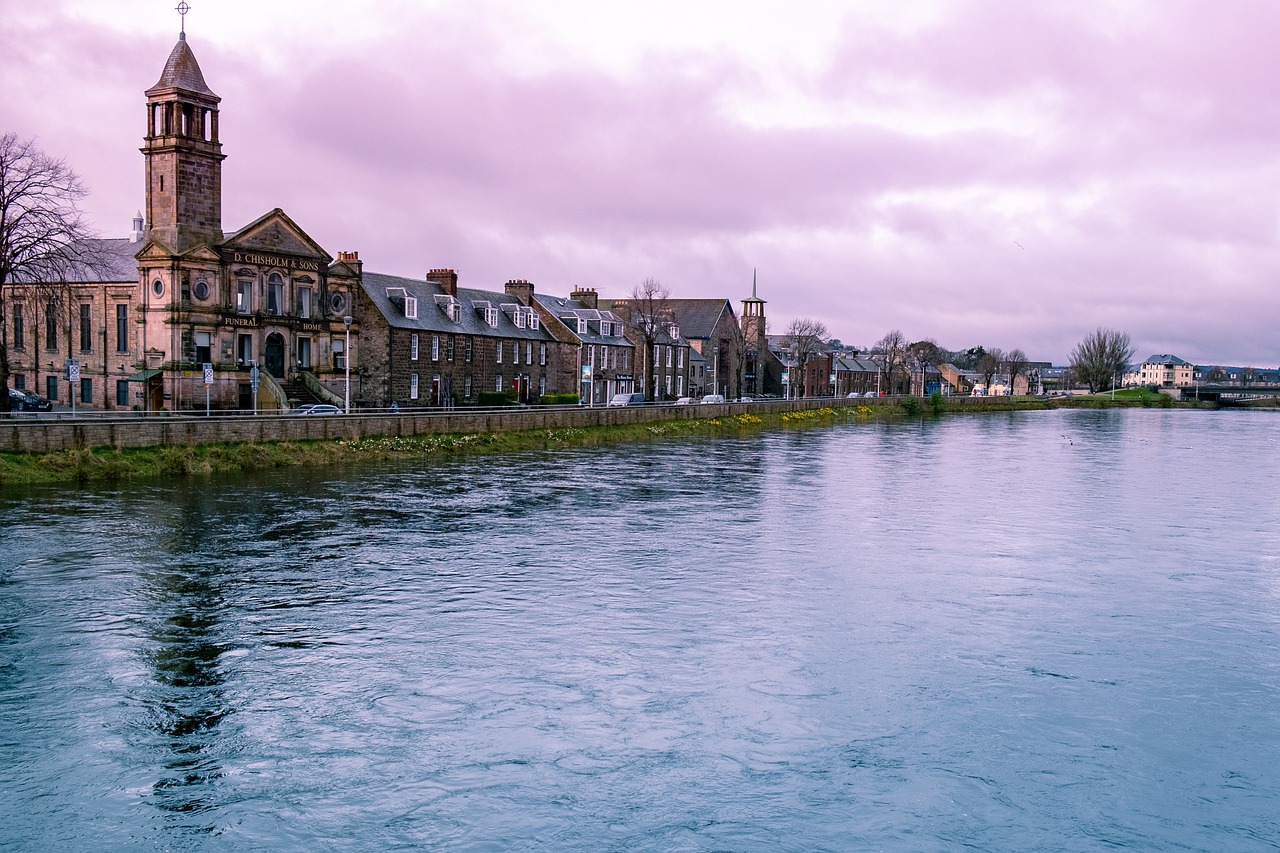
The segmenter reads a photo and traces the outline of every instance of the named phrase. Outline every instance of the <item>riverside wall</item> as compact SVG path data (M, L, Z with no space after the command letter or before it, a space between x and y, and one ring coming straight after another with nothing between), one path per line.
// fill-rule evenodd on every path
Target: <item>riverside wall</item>
M73 417L66 413L0 420L0 452L43 453L82 448L135 448L245 442L307 441L430 434L506 432L587 427L720 417L750 412L756 413L793 411L858 403L854 400L802 400L743 403L613 407L552 406L509 409L402 410L398 413L384 412L326 416L249 415L116 417L85 415Z
M743 413L768 414L833 407L878 406L893 402L893 397L866 400L819 398L744 403L611 407L555 406L499 409L412 410L328 416L249 415L112 417L63 413L0 420L0 452L43 453L85 448L136 448L246 442L306 441L431 434L509 432L544 429L576 428L735 416ZM948 409L1025 408L1014 404L993 406L993 399L947 398Z

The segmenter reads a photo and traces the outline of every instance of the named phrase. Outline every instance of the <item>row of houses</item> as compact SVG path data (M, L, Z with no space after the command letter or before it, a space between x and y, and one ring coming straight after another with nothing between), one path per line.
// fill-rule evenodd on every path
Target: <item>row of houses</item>
M497 286L468 286L454 269L436 268L417 278L368 271L355 250L330 254L278 207L230 234L222 231L220 99L209 87L184 34L180 35L156 83L145 91L145 214L139 211L128 239L92 241L80 254L93 262L68 265L56 279L20 279L5 283L3 337L8 385L39 392L55 401L104 410L271 409L317 398L360 406L444 406L479 402L487 391L528 403L552 394L576 396L587 404L603 404L616 394L641 392L653 400L688 396L783 393L783 369L766 345L764 303L753 290L739 315L730 299L662 299L647 323L636 323L637 306L624 285L604 297L583 285L539 287L515 278Z

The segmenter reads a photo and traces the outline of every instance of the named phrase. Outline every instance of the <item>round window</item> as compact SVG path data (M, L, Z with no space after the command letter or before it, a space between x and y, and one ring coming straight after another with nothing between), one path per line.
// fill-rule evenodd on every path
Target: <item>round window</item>
M201 280L196 282L193 289L193 293L196 299L202 301L206 300L208 298L210 290L208 283L205 281Z
M157 278L152 285L153 294L158 297L163 296L165 287L163 281Z
M330 298L330 307L332 312L336 314L340 313L346 308L346 297L344 293L340 292L334 292Z

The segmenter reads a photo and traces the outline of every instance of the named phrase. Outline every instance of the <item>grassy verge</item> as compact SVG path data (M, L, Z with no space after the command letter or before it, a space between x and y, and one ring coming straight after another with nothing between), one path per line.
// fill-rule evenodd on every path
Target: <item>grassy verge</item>
M771 413L745 413L717 418L581 428L543 429L517 432L388 436L323 441L219 444L128 449L79 449L43 454L0 453L0 484L109 482L133 478L179 478L297 466L327 465L598 445L652 440L666 436L722 436L773 428L795 428L843 422L935 416L947 412L981 412L1044 409L1062 405L1101 407L1113 405L1108 398L1082 398L1051 402L1038 398L992 398L988 400L967 400L962 407L916 400ZM1114 405L1144 405L1141 401L1117 400Z

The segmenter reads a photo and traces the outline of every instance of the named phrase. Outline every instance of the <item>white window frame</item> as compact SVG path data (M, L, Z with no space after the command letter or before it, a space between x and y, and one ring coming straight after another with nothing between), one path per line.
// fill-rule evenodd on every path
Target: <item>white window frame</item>
M532 309L530 309L529 318L529 328L533 330L539 330L540 326L540 320L536 312Z
M500 393L503 389L503 378L500 374L495 377L495 390Z
M415 333L410 335L410 359L416 362L419 358L419 335Z
M501 339L497 339L496 344L496 351L495 364L503 364L503 347L504 341Z
M440 349L439 335L432 335L431 352L431 360L434 362L439 361Z
M542 367L546 365L546 343L540 343L539 348L539 363Z
M410 379L409 390L409 396L411 400L417 400L419 397L419 373L411 373L409 379Z
M528 366L533 364L532 346L533 346L531 341L526 342L526 357L525 362Z
M418 314L417 309L417 297L405 296L404 299L404 316L408 319L417 319Z

